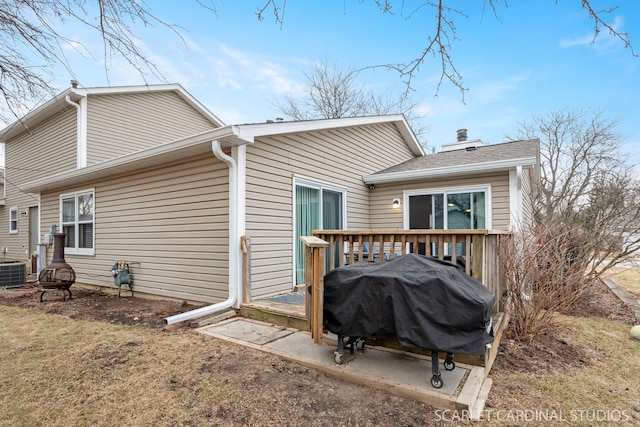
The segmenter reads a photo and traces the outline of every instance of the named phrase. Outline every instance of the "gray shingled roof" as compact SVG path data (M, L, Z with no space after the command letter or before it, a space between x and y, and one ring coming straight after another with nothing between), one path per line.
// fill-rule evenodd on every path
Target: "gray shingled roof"
M472 150L467 150L463 149L436 153L417 157L386 169L375 173L374 175L441 168L451 167L517 159L530 158L537 158L539 149L539 139L533 139L531 140L523 140L497 144L480 146Z

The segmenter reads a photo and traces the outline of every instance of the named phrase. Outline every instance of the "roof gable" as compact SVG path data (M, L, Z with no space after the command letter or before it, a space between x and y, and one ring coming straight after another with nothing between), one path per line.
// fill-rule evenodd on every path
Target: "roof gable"
M244 124L235 126L239 129L239 135L243 138L252 140L256 137L329 130L333 129L363 126L375 124L388 123L393 123L407 145L410 151L416 156L424 156L424 151L408 123L402 114L392 115L372 116L331 119L323 119L299 121L281 121L262 123Z
M73 88L69 88L53 97L52 99L34 109L26 115L8 126L0 132L0 144L26 131L63 110L70 107L66 100L70 100L76 103L80 98L107 95L122 95L136 93L145 93L170 91L175 93L180 97L189 105L211 122L214 127L223 127L224 123L193 97L179 84L168 84L164 85L154 85L115 87Z
M512 169L518 166L535 167L539 166L539 139L532 139L460 149L426 155L414 158L363 178L366 183L375 183L392 182L433 177L455 176L463 174L487 172Z

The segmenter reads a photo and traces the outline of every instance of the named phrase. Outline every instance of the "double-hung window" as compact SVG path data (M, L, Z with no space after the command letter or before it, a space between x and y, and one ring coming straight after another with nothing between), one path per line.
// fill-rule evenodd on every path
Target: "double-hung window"
M70 194L61 195L61 219L62 231L66 234L65 241L65 253L88 254L93 255L95 238L94 233L94 190L89 190L81 192Z
M10 210L10 217L9 232L13 234L18 233L18 208L13 206Z

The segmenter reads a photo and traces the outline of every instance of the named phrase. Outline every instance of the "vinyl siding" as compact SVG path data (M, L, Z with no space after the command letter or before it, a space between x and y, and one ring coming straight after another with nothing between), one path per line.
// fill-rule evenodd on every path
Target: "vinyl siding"
M95 256L67 255L65 260L75 268L79 283L115 287L110 271L115 260L139 261L140 265L131 267L135 291L165 297L208 303L223 301L228 297L228 169L223 163L208 155L160 168L138 171L133 175L116 176L106 181L63 190L43 195L42 223L48 229L48 224L59 224L59 195L95 188ZM49 260L53 252L49 249Z
M76 111L72 106L5 143L5 151L6 167L5 172L7 181L6 190L6 206L0 210L1 214L0 221L0 246L5 246L9 249L4 259L27 261L30 256L28 252L28 244L29 218L19 214L30 207L38 205L38 196L34 194L26 194L18 189L21 185L32 180L60 172L75 169L76 165ZM9 234L9 215L10 207L18 206L18 234Z
M401 208L395 209L391 207L393 198L403 199L403 191L410 190L461 187L476 185L489 185L491 189L492 223L492 230L509 230L510 219L509 206L509 177L508 172L497 174L481 175L466 177L458 177L447 179L442 179L391 184L377 184L375 190L371 195L371 229L403 229L403 212L406 207L403 202Z
M214 128L213 124L189 105L174 91L110 95L89 95L87 105L87 164L90 165L116 157L195 134Z
M392 124L380 124L370 126L258 138L254 144L247 146L246 201L246 233L251 239L251 277L252 297L256 298L291 291L293 284L293 187L294 177L303 178L346 189L347 228L369 228L369 191L361 177L414 157Z

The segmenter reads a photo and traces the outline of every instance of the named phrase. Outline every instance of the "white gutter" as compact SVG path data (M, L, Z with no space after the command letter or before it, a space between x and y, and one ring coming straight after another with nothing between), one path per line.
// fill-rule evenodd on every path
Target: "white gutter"
M213 140L211 145L214 155L228 166L229 170L229 241L228 245L229 249L228 275L229 289L229 297L225 301L186 312L165 318L165 323L169 325L200 317L233 307L239 301L239 276L238 272L240 263L239 248L240 237L238 231L238 203L237 199L238 191L238 167L236 161L222 151L220 140Z
M79 169L87 166L87 127L85 118L86 116L86 97L81 98L78 103L71 101L70 95L66 95L65 98L66 103L76 108L77 112L77 140L76 144L77 160L77 168Z

